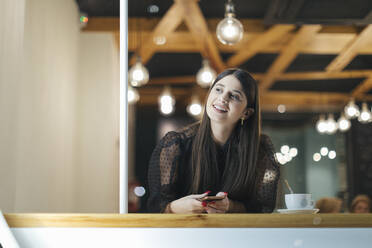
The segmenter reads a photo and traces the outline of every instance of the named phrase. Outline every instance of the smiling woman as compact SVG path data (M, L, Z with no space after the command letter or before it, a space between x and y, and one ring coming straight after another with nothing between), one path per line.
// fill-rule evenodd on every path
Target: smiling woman
M239 212L272 212L275 206L277 183L279 179L279 169L269 137L260 133L260 114L258 90L256 81L246 71L238 69L229 69L218 75L209 92L203 117L201 121L176 132L170 132L159 142L152 155L149 167L149 178L150 194L148 202L148 211L153 212L178 213L216 213ZM222 197L213 201L203 198L209 195L216 195Z

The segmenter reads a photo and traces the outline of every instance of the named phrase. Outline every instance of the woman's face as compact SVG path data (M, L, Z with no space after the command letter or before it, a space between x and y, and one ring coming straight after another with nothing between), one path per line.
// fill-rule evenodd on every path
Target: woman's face
M359 201L354 208L354 213L369 213L369 206L366 202L362 201Z
M216 123L229 125L234 125L238 121L244 116L247 104L247 99L243 91L240 81L236 77L232 75L228 75L216 83L211 90L207 100L206 110L207 114L211 121Z

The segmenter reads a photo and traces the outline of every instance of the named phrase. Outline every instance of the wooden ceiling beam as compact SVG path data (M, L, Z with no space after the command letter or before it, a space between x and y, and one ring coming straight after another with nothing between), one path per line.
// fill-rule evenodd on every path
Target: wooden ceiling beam
M207 23L198 5L197 4L197 0L174 0L183 7L184 13L186 13L184 17L186 24L199 47L201 53L204 58L208 59L213 67L219 72L224 71L225 67L216 45L213 37L209 31Z
M142 44L139 50L139 54L141 57L144 64L150 59L156 50L157 46L154 42L154 37L164 37L166 38L168 34L173 32L180 24L184 15L184 10L180 4L174 3L158 23L155 28L148 40ZM136 56L132 56L130 60L130 65L134 64L136 60Z
M372 89L372 72L368 78L367 78L354 89L351 94L352 97L357 97L364 94L368 91Z
M306 46L299 47L299 52L307 54L339 54L345 46L355 37L355 34L341 34L337 33L333 34L329 33L319 33L315 35L314 39L305 45ZM165 44L156 46L156 52L198 52L200 51L194 39L189 32L182 31L178 31L167 35ZM215 43L219 51L227 53L235 53L248 47L246 46L241 46L259 38L266 33L251 33L245 32L242 43L234 46L228 46L221 44L215 36ZM263 46L256 52L261 53L278 53L284 48L293 37L293 33L287 33L282 39L276 40L267 46ZM135 51L141 43L142 45L151 38L152 33L147 31L145 32L141 32L141 41L138 40L139 34L135 31L129 31L128 36L128 51ZM359 48L358 53L361 54L372 54L372 40L371 43Z
M365 78L369 78L372 74L372 70L349 70L351 71L331 72L325 72L321 71L317 72L295 72L283 73L277 76L277 80L296 81L306 80L335 79ZM166 85L185 84L189 83L192 84L196 83L196 75L186 75L184 76L162 77L154 78L150 78L149 85ZM258 81L262 80L266 75L262 73L253 73L252 76Z
M329 71L340 71L346 67L353 59L357 54L358 50L366 44L366 42L371 41L372 39L372 25L368 25L362 32L351 41L349 43L331 63L327 66L326 70Z
M276 79L276 77L284 71L296 57L299 52L299 47L306 45L306 43L313 39L314 35L321 29L321 25L309 25L301 27L294 37L287 46L282 51L278 58L273 62L265 76L263 80L260 81L259 87L261 92L265 92L272 85Z
M254 39L249 41L242 44L242 48L234 55L228 59L227 64L230 67L234 67L238 66L252 57L260 51L265 47L269 45L274 41L285 35L295 27L294 25L275 25L263 34L259 36Z
M340 93L304 92L290 91L279 91L281 92L271 91L261 95L260 99L260 103L263 110L275 110L280 103L286 105L287 110L304 112L305 111L328 111L333 108L337 108L341 109L350 99L350 94ZM205 98L208 90L198 87L194 87L190 88L172 88L171 90L172 94L176 97L176 101L186 103L190 101L192 95L196 94L202 102ZM160 87L153 87L148 86L138 89L140 96L140 100L139 104L155 105L158 104L158 98L164 88ZM368 95L358 95L355 100L366 101L372 101L372 96Z

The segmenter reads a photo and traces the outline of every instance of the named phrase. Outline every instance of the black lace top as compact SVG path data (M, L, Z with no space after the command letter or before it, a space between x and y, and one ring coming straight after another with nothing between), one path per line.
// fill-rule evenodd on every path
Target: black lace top
M158 213L164 212L168 204L173 201L187 195L188 181L185 179L190 178L191 166L191 156L192 144L196 131L196 127L190 127L178 132L169 132L162 138L154 150L150 160L148 174L148 179L150 195L147 203L148 211ZM273 211L275 207L278 179L280 175L278 164L274 156L274 151L273 146L269 137L262 134L260 140L259 152L256 172L257 182L254 200L249 194L242 202L245 208L244 212L259 213L268 213ZM222 147L218 153L218 161L224 161L224 148ZM225 164L219 163L220 168Z

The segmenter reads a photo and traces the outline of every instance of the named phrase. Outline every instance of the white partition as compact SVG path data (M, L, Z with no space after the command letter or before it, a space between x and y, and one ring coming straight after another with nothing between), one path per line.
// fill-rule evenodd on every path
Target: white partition
M105 247L158 248L175 247L179 248L202 247L211 247L216 248L229 247L251 247L264 248L268 247L283 248L295 247L310 248L328 248L332 247L343 248L371 247L372 239L372 228L60 228L11 228L21 247L30 248L51 247L49 248L70 247Z

